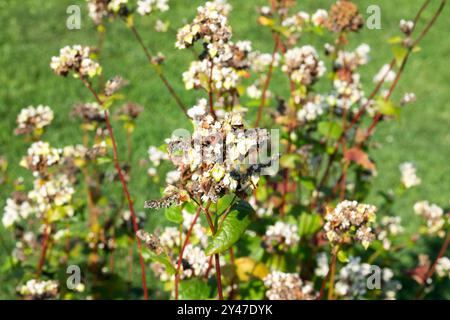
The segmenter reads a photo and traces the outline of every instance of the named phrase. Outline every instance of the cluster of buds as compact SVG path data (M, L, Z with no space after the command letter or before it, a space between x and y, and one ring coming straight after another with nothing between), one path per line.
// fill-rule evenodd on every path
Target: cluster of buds
M351 201L345 200L337 205L337 207L326 214L325 218L326 222L324 226L328 240L334 245L342 244L347 242L353 238L361 242L366 249L374 239L375 235L372 231L371 225L375 220L375 214L377 209L374 205L361 204L356 201Z
M74 106L72 114L80 118L86 123L96 122L101 123L105 121L105 115L103 110L99 104L95 102L91 102L93 103L81 103L77 104Z
M59 56L52 57L50 65L51 68L57 75L66 76L72 71L75 77L93 77L100 74L102 70L100 65L95 61L90 58L91 50L89 47L85 47L80 45L75 45L73 46L67 46L61 49Z
M376 75L374 76L373 81L375 83L379 83L382 81L384 81L384 83L388 83L392 82L396 78L396 74L395 71L391 70L391 67L387 64L386 64L382 66L382 67Z
M228 24L227 13L226 7L221 4L221 2L209 2L204 6L200 6L197 10L197 14L192 23L185 26L178 31L177 37L176 48L183 49L193 46L195 42L201 40L207 47L209 44L222 45L226 43L230 40L232 34L231 32L231 28Z
M215 119L210 115L203 115L194 120L195 130L192 137L174 137L169 141L168 150L170 159L180 173L180 181L173 188L183 190L192 196L201 198L203 202L209 200L215 202L223 195L229 193L244 193L247 189L255 187L259 179L259 175L263 169L272 165L272 159L262 164L261 154L269 142L269 136L267 131L259 129L249 130L244 129L241 113L227 113L223 119Z
M401 101L401 105L403 106L408 104L413 103L417 100L417 98L415 94L411 92L407 92L409 93L405 93Z
M20 164L24 167L32 171L35 176L40 175L45 175L50 167L57 165L61 159L61 150L51 147L49 143L40 141L34 143L28 148L27 155L21 160Z
M281 70L288 74L292 81L307 86L312 84L325 73L326 69L323 61L319 60L318 55L314 47L308 45L298 48L293 48L287 51L284 56L285 60Z
M164 250L161 245L160 239L154 235L147 232L143 230L139 230L136 232L136 236L145 244L145 246L158 255L163 254Z
M298 229L296 225L286 223L279 221L274 224L268 227L265 234L263 238L263 245L270 253L287 251L288 250L297 244L299 240Z
M158 11L165 12L169 10L168 0L141 0L137 2L138 7L136 11L142 16L151 14L153 12Z
M118 91L129 84L129 81L128 81L120 76L116 76L106 81L104 92L107 97L111 96Z
M305 27L309 27L311 26L316 27L320 27L325 25L328 19L328 12L323 9L319 9L311 15L304 11L300 11L293 15L282 20L282 27L287 27L290 32L301 32Z
M448 216L443 214L445 213L442 208L435 204L431 204L427 201L423 201L415 203L414 207L414 211L423 218L425 219L426 223L426 232L429 234L436 234L441 237L444 236L445 232L443 229L446 224L448 220Z
M401 31L405 34L405 35L410 36L413 30L414 30L414 26L415 26L413 21L401 19L399 26Z
M329 17L326 23L327 28L333 32L337 33L348 32L350 31L355 32L359 31L363 27L364 23L363 18L359 12L357 6L353 3L347 0L338 0L331 8L329 13Z
M359 67L367 64L369 61L370 46L366 44L360 44L355 50L350 52L346 51L341 51L343 50L337 52L337 56L334 62L334 69L339 72L338 76L342 79L345 79L349 73L355 71Z
M140 105L133 103L129 102L124 104L119 108L115 114L118 117L125 120L133 120L138 118L140 114L144 111L144 107Z
M303 282L297 274L278 272L280 271L273 271L264 278L264 284L267 289L266 295L269 300L312 300L316 299L317 295L314 291L313 285L311 283Z
M421 184L421 179L417 176L416 172L416 168L412 163L408 162L401 164L399 168L402 176L401 179L403 186L408 189L412 187L417 186Z
M17 290L20 295L21 296L28 300L39 300L52 299L57 298L58 294L58 282L50 280L46 281L32 279L28 281L23 285L18 287Z
M93 21L96 25L100 25L103 23L103 19L109 17L114 17L119 15L122 16L127 16L129 11L127 7L128 0L87 0L87 4L89 13L89 16Z
M22 134L29 134L42 129L50 124L54 118L54 114L52 110L47 106L40 105L36 107L32 106L22 109L17 117L17 127L15 130L15 134L19 135Z

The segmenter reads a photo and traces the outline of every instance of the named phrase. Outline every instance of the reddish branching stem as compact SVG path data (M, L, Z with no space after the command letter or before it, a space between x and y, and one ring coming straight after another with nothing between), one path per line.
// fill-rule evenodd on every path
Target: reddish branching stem
M187 118L187 109L183 102L182 103L181 99L175 91L174 89L162 72L157 70L157 73L162 82L173 98L177 104L178 106L186 116ZM152 66L155 66L152 55L145 45L141 36L138 31L134 25L130 25L130 29L143 50L149 62Z
M270 62L267 74L263 88L260 106L259 106L256 120L254 126L254 127L258 127L262 117L264 106L265 108L267 98L267 94L268 90L271 80L273 72L274 66L274 64L279 45L279 36L278 34L274 36L275 40L274 48L273 50L271 62Z
M124 194L127 200L128 205L131 216L132 223L136 241L138 249L140 264L141 271L142 285L144 293L144 299L148 301L148 292L147 287L145 267L145 263L142 254L142 247L140 239L138 238L136 234L138 230L137 219L130 193L119 161L117 146L113 129L111 125L109 114L108 110L105 110L104 113L105 121L112 144L113 150L113 155L114 165L123 189ZM82 77L79 77L95 98L100 105L103 106L103 102L93 88L89 81Z

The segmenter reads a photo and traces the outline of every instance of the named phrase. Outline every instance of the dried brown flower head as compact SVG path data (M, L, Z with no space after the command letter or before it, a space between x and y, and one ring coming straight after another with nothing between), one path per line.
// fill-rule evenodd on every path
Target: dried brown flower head
M137 237L152 251L159 255L164 251L161 245L161 243L158 237L143 230L138 230L136 233Z
M350 1L344 0L339 0L332 6L330 10L330 14L328 20L325 25L333 32L338 33L345 31L350 31L357 32L362 28L364 23L363 18L360 13L356 5Z

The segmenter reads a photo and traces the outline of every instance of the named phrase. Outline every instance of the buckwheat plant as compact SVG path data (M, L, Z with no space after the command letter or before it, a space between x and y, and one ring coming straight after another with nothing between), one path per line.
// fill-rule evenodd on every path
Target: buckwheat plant
M381 63L374 75L361 72L377 52L354 36L365 27L362 11L350 0L333 1L329 7L306 12L298 0L269 0L265 6L256 8L258 33L268 37L272 48L268 53L246 39L236 39L230 21L234 8L225 0L208 1L187 13L185 21L169 21L171 2L167 0L87 0L89 15L99 35L96 46L68 45L49 61L51 70L67 84L86 87L89 100L75 102L70 116L79 127L72 145L60 145L46 136L55 117L65 117L42 105L26 107L18 114L15 132L28 144L20 165L26 169L24 177L10 182L7 161L0 160L0 182L14 187L7 200L1 224L11 232L14 243L6 270L23 269L20 278L16 275L18 297L26 299L132 298L179 299L376 299L421 298L437 295L449 282L449 210L443 205L420 201L411 208L401 210L424 223L417 229L405 227L394 204L406 193L419 191L426 179L409 158L399 165L398 182L384 190L373 190L373 178L379 174L373 155L378 151L372 137L378 125L401 117L417 99L411 91L393 95L409 63L419 51L419 45L438 19L447 1L442 0L434 13L426 0L415 17L403 17L389 43L395 53L390 61ZM153 116L151 124L138 122L141 114L149 112L148 107L126 100L127 85L146 86L144 78L135 84L126 75L103 78L112 69L103 58L105 48L103 44L113 23L125 27L166 91L157 93L172 99L160 109L178 108L189 128L171 128L173 133L158 144L147 146L147 155L137 163L133 135L139 126L152 126L160 120ZM156 52L152 35L143 37L138 29L145 23L173 43L172 53ZM67 289L60 271L76 263L82 270L81 287ZM186 57L187 67L170 80L166 69L172 68L172 54ZM139 256L140 288L136 287L134 256ZM421 252L439 241L439 252ZM148 185L140 185L135 176L148 177ZM146 203L136 203L139 195L148 196ZM373 275L380 287L368 287ZM161 194L150 196L150 185ZM411 260L418 263L411 270Z

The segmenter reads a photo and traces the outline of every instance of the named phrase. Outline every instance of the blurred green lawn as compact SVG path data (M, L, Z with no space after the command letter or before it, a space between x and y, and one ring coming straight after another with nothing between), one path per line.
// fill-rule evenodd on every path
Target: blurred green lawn
M92 101L91 97L81 83L71 78L63 79L53 75L49 67L50 56L56 55L61 47L71 44L97 45L97 34L88 16L84 0L26 0L20 1L0 0L0 155L5 155L10 165L9 174L11 179L21 176L29 177L29 173L18 165L19 158L26 153L28 145L19 138L13 136L16 116L20 109L29 105L48 104L55 112L55 119L44 138L56 146L81 142L78 122L70 116L71 107L79 101ZM417 224L418 218L413 215L412 206L415 201L426 199L445 207L449 207L450 193L450 93L448 87L450 83L450 51L448 7L422 44L422 51L414 55L407 67L396 94L397 100L405 92L415 92L419 100L404 112L400 121L380 124L374 138L380 145L379 150L373 150L371 155L378 163L377 189L385 190L396 185L400 177L398 166L405 161L413 161L418 167L418 173L424 183L410 191L395 205L396 213L402 216L410 229ZM118 74L130 80L131 85L123 90L129 100L145 106L145 111L139 119L133 140L134 149L133 162L136 166L139 160L147 158L148 145L159 145L174 129L187 126L187 122L174 104L171 98L147 64L145 57L123 22L117 21L108 25L104 53L101 61L106 79ZM382 14L382 30L365 29L351 40L352 47L363 41L371 46L372 63L362 69L363 81L368 84L366 91L370 91L372 78L382 65L391 59L392 53L386 39L399 34L398 23L401 18L413 18L422 1L400 0L356 0L364 14L368 5L379 4ZM153 52L161 51L167 55L166 74L188 105L194 103L199 93L184 91L180 73L186 70L193 56L187 51L178 51L174 48L175 34L158 34L154 30L155 17L137 18L137 27L141 30L144 40ZM234 8L230 17L234 32L234 39L252 39L254 49L269 52L273 46L270 34L256 25L257 14L255 9L258 5L265 4L265 0L240 1L230 0ZM173 28L178 28L195 15L195 7L205 1L191 0L170 0L171 10L162 15L170 19ZM131 191L138 208L158 190L158 186L149 186L145 167L136 167L132 175ZM78 3L82 9L82 30L70 30L66 29L67 7ZM298 0L300 9L311 12L320 7L328 8L333 1L315 0ZM0 186L0 209L12 190L11 186ZM7 241L9 236L0 225L0 236ZM303 44L320 42L307 37L301 40ZM124 136L119 133L118 145L123 147ZM424 19L430 19L431 9L423 15ZM5 257L3 250L0 254L0 267ZM379 199L375 192L371 199L376 203ZM431 8L436 8L437 1L432 1Z

